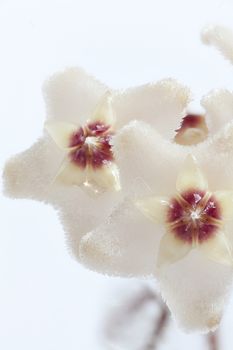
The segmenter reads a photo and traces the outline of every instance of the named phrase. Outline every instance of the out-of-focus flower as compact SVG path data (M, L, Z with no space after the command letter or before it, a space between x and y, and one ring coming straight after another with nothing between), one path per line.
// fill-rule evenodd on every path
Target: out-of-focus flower
M220 50L223 55L232 63L233 63L233 33L231 29L222 26L214 25L204 28L204 29L202 33L202 39L205 44L209 45L213 45Z
M175 128L179 124L179 120L184 114L184 109L189 99L189 91L172 79L163 80L154 84L149 84L119 92L113 91L78 68L73 68L55 75L45 84L44 93L47 106L47 119L43 137L39 140L28 150L13 157L6 165L4 172L5 191L7 195L18 198L30 198L52 204L58 211L66 232L69 245L75 257L79 259L79 243L82 236L86 233L96 228L110 213L112 209L122 197L119 169L112 154L111 138L117 131L131 120L142 119L148 122L155 128L159 127L166 131L166 118L174 118L173 123Z
M82 262L91 269L112 275L129 276L157 277L162 295L179 324L186 330L206 331L215 329L220 322L225 304L230 292L233 277L232 256L233 232L232 217L233 165L233 93L226 90L214 90L200 101L206 113L193 123L193 116L189 115L183 122L174 141L173 118L166 120L167 136L173 131L173 137L167 138L160 128L154 129L142 122L134 121L127 125L115 136L113 149L117 163L121 171L121 186L125 196L120 204L116 206L105 222L101 226L85 235L80 242L80 254ZM151 221L135 207L135 202L145 197L157 196L171 198L177 185L178 195L171 201L154 202L149 213L156 219L157 223ZM190 153L197 160L198 168L192 158L188 158L189 167L188 176L179 176L185 160ZM148 202L141 207L148 215ZM172 227L170 234L166 233L168 224ZM190 249L194 245L200 249ZM159 257L161 265L156 265ZM204 178L208 179L208 188ZM189 190L184 192L184 187Z

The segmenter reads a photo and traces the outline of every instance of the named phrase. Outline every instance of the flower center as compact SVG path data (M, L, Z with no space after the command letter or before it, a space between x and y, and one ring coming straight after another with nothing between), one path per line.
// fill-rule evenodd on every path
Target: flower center
M167 223L169 231L175 235L178 238L191 244L201 243L215 234L218 230L222 223L220 205L211 193L197 190L189 190L171 199L167 217Z
M79 128L76 133L71 136L70 142L70 146L72 149L69 154L71 161L76 165L80 167L84 168L88 165L95 169L101 167L108 162L113 160L113 156L110 142L112 137L112 132L110 132L111 126L105 124L101 122L93 122L88 124L84 127Z
M199 115L190 114L190 115L185 116L182 121L180 128L176 130L176 135L174 139L175 142L182 145L190 145L197 144L205 140L208 135L208 129L204 117Z

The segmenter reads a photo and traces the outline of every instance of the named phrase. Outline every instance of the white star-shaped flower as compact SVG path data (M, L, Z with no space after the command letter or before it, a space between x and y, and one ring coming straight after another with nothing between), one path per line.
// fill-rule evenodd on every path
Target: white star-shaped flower
M7 163L4 172L5 191L7 195L17 198L29 198L46 202L51 204L57 209L67 235L68 244L75 257L79 260L79 242L83 235L97 227L108 215L122 196L119 169L112 152L112 136L117 134L121 127L134 119L143 119L156 128L158 124L166 131L166 117L172 116L175 110L174 125L177 125L189 98L189 91L175 81L170 79L130 89L122 92L112 91L103 84L86 74L82 69L72 68L54 76L45 84L44 92L47 109L47 116L43 136L28 150L13 157ZM160 119L160 115L164 116L165 120Z
M198 249L205 255L212 260L225 265L233 266L233 258L231 248L231 243L225 230L225 223L229 220L233 220L233 191L216 191L213 193L209 190L207 181L198 167L194 158L189 154L185 161L184 167L178 175L176 186L176 193L169 197L159 197L153 196L139 200L135 203L139 209L147 217L158 223L164 224L166 228L166 233L161 239L157 263L159 267L176 262L184 257L194 248Z
M109 275L155 277L159 283L162 295L180 326L187 330L209 331L215 329L220 322L225 304L231 291L233 275L232 255L233 233L233 93L226 90L214 90L200 101L206 112L201 116L195 117L189 114L183 121L181 127L175 136L174 117L166 118L167 133L158 124L156 129L143 122L133 121L122 129L114 138L113 152L121 172L121 186L125 196L101 226L85 235L80 242L80 260L89 268ZM148 216L153 219L148 221Z

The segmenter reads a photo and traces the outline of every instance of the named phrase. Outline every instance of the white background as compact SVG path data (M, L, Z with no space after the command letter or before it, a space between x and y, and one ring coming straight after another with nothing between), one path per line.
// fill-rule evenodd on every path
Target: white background
M45 116L45 108L41 92L42 83L51 73L72 65L79 65L112 87L123 88L166 77L174 77L192 88L196 102L212 88L221 87L233 88L233 68L214 49L203 46L199 39L200 30L204 25L215 22L233 27L233 0L227 0L179 0L144 1L116 0L56 0L0 0L0 159L1 167L9 156L30 146L40 134ZM9 350L83 350L108 349L101 343L100 336L101 320L105 306L114 288L122 288L126 282L108 278L85 270L70 257L66 249L63 231L52 208L36 202L21 200L14 201L0 196L0 349ZM184 335L173 326L161 349L201 349L202 342L201 336ZM233 302L226 312L221 330L223 338L222 350L232 349L233 343L232 327L233 317Z

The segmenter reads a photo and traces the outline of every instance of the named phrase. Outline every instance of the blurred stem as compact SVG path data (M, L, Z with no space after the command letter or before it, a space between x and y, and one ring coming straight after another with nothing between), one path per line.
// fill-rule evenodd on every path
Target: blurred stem
M212 332L207 335L207 339L208 347L209 350L217 350L221 349L219 347L219 334L216 330L215 332Z
M161 310L160 315L156 322L155 321L155 326L150 339L146 347L145 346L145 350L155 350L157 349L162 336L163 336L165 330L169 320L169 314L168 310L166 306L160 303Z

